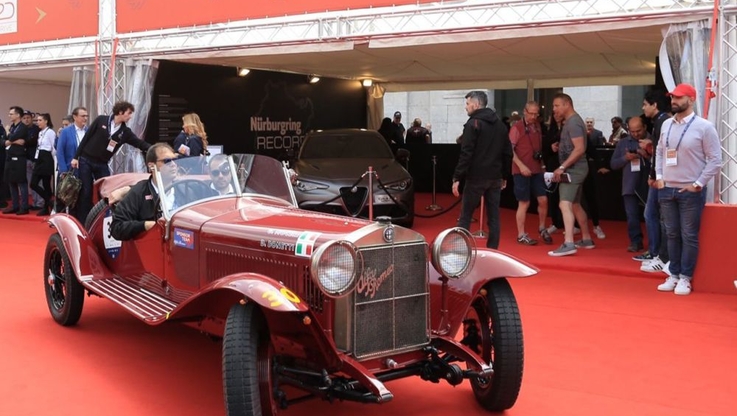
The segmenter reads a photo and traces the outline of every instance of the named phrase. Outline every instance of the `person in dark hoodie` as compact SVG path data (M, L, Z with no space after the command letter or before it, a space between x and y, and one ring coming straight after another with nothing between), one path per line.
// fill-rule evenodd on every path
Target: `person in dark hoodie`
M453 176L452 192L458 198L460 180L465 179L465 183L462 201L461 213L457 226L469 229L473 213L480 203L481 197L484 197L489 235L486 247L495 249L499 247L500 231L499 207L502 189L506 186L506 178L511 176L513 154L507 128L492 109L486 107L488 100L486 93L482 91L471 91L465 97L465 108L469 118L465 125L461 139L461 149L458 163Z

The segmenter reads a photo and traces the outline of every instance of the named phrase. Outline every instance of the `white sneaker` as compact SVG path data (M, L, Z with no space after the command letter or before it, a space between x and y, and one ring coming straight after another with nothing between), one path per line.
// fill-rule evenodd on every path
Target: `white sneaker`
M558 229L555 225L551 225L551 226L547 228L548 235L549 234L554 234Z
M658 291L668 292L673 291L679 283L680 279L676 278L678 277L669 276L665 281L664 283L660 284L657 288Z
M675 288L674 293L677 295L688 295L690 294L692 289L691 286L690 280L685 278L680 278Z
M641 271L651 273L664 271L665 265L657 256L651 260L643 262L640 268Z
M593 230L598 239L605 239L606 237L605 233L603 231L600 226L595 226Z
M671 272L669 270L670 261L668 261L668 262L664 264L663 268L662 272L663 271L666 275L671 276Z

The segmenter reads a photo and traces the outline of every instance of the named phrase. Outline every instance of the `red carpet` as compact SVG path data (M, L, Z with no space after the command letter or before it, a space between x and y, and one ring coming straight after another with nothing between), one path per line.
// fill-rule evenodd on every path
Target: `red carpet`
M655 291L655 279L631 278L620 272L601 274L595 267L634 267L613 224L603 223L608 236L596 249L563 259L546 258L547 247L522 247L513 242L513 214L504 213L502 248L543 267L539 276L511 281L520 305L525 332L526 360L522 391L516 406L505 414L515 416L734 415L737 404L737 297L696 292L686 298ZM223 415L220 369L220 345L193 331L176 325L150 328L106 300L87 298L80 324L74 328L61 328L50 319L42 289L43 249L50 231L46 224L0 219L0 262L3 272L0 302L2 306L0 354L0 415L135 415ZM442 384L434 385L414 378L388 383L396 400L383 406L313 401L293 406L284 414L387 415L488 415L476 405L467 383L455 388ZM456 215L446 214L434 220L417 220L418 230L439 229L454 224ZM571 272L561 267L586 269L586 263L593 263L588 272Z

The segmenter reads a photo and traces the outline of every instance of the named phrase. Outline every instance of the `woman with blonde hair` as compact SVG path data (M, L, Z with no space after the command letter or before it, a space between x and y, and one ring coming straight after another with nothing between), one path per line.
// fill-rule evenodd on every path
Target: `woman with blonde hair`
M189 113L182 116L183 124L183 132L178 135L173 144L174 150L183 156L202 156L208 154L207 149L208 143L204 125L196 113Z

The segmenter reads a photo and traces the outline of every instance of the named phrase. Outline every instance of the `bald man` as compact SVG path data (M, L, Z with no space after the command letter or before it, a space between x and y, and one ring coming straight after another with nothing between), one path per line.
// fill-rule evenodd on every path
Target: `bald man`
M628 234L630 243L626 251L635 252L643 250L643 234L641 226L641 210L640 201L647 201L647 178L650 168L649 164L650 156L640 145L640 141L648 139L648 135L645 125L640 117L632 117L628 122L629 134L618 141L610 163L611 168L617 170L622 169L622 194L627 221Z

